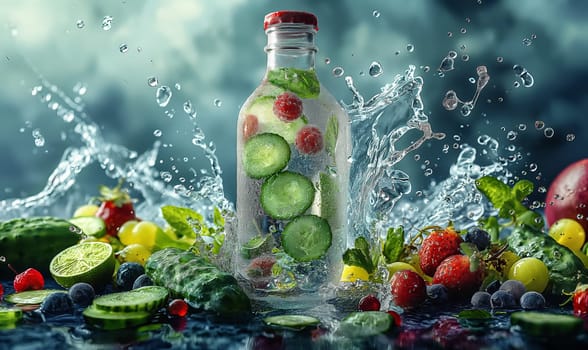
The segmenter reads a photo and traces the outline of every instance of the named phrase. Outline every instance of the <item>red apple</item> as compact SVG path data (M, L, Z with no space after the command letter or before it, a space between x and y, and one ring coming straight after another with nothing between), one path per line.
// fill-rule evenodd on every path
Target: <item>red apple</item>
M568 166L562 171L557 176L551 184L547 193L545 212L547 223L550 226L559 219L564 218L570 218L579 222L588 233L588 159L583 159Z

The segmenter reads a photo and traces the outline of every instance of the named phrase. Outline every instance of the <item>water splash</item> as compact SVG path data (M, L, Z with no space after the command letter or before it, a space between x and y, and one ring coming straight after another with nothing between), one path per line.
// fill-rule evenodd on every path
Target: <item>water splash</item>
M460 100L455 91L451 90L447 91L445 96L442 102L442 104L445 109L450 111L456 109L459 105L461 103L460 113L464 116L469 116L476 104L481 92L486 86L490 78L486 66L478 66L476 70L478 77L475 81L476 86L476 90L472 98L468 101L464 101Z

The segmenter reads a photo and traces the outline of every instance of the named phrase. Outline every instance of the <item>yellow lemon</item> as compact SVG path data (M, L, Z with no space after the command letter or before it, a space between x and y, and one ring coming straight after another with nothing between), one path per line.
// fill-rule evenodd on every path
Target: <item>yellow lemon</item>
M369 274L364 268L356 266L348 265L344 265L340 281L343 282L354 282L358 280L369 281Z

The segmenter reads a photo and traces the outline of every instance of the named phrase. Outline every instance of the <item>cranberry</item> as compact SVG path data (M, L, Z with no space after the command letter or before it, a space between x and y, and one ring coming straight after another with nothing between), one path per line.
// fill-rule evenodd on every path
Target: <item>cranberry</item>
M291 122L295 120L301 116L303 107L302 102L300 98L294 94L289 92L285 92L278 96L274 102L273 109L274 114L281 120L285 122Z
M168 305L168 314L171 316L183 317L187 315L188 311L188 304L182 299L173 299Z
M380 302L376 296L372 295L366 295L359 301L358 308L361 311L379 311L381 306Z
M43 289L44 285L44 279L41 273L37 270L33 268L29 268L21 273L16 275L13 284L15 292L20 292L30 290L38 290Z
M295 142L296 146L301 153L306 154L315 154L319 152L323 147L323 139L322 135L320 131L317 127L313 126L305 126L298 131Z

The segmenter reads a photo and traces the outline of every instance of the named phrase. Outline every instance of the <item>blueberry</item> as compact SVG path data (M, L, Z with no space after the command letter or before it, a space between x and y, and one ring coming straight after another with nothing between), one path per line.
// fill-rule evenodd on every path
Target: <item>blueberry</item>
M500 290L499 289L501 285L501 281L499 280L495 280L491 282L486 286L485 291L491 294L492 294L498 290Z
M80 282L73 285L69 288L69 294L74 303L78 305L83 307L87 306L91 304L95 296L95 291L91 284Z
M74 306L72 298L70 297L68 293L56 292L47 296L43 301L40 306L40 311L44 314L48 316L55 316L65 314L73 314L74 310Z
M488 232L482 229L477 227L472 227L474 228L469 229L464 238L465 242L473 243L477 248L480 251L484 250L490 246L490 240L491 242L490 236Z
M145 274L142 274L135 280L133 284L132 289L136 289L145 286L149 286L153 285L153 282L150 277Z
M447 301L448 299L448 293L447 289L444 285L440 284L433 284L426 287L426 290L428 298L435 303L442 303Z
M490 307L491 305L491 295L489 292L485 291L477 291L472 295L471 300L471 305L476 308L486 307Z
M490 300L490 304L492 308L503 309L513 308L516 306L516 302L513 296L510 292L503 290L498 290L492 294Z
M116 274L116 284L119 289L125 291L131 290L133 286L134 281L141 275L145 273L144 267L140 264L135 262L126 262L121 264Z
M523 294L520 299L520 304L523 309L528 310L534 310L541 309L545 307L546 301L542 294L535 291L528 291Z
M500 290L502 290L510 292L513 296L515 300L516 301L520 300L521 296L526 292L526 288L524 284L521 282L517 280L507 280L502 283L499 289Z

